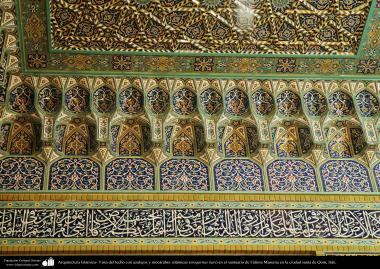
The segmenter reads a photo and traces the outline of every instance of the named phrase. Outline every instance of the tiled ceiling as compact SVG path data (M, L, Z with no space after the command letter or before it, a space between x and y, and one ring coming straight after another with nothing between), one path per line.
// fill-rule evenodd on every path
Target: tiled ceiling
M172 76L210 77L303 78L327 79L346 78L373 79L379 76L379 53L380 43L379 4L374 0L342 0L336 1L314 0L248 0L234 1L204 0L200 1L182 0L148 1L94 0L90 1L68 0L47 1L39 0L17 0L18 29L24 73L49 75L64 74L167 77Z
M61 1L51 1L50 10L51 34L52 48L60 50L73 50L145 52L198 53L226 53L271 54L352 55L357 53L372 0L348 1L324 1L316 0L286 1L256 0L234 1L195 1L191 0L177 1L131 1L127 4L121 0L80 2L59 0Z

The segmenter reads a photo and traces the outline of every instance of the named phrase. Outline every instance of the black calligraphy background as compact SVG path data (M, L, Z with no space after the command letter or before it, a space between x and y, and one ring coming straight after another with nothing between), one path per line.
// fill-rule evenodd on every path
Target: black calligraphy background
M5 238L121 238L182 238L186 237L203 238L214 238L218 237L233 238L345 238L376 239L380 238L380 211L370 210L269 210L228 209L0 209L0 237Z

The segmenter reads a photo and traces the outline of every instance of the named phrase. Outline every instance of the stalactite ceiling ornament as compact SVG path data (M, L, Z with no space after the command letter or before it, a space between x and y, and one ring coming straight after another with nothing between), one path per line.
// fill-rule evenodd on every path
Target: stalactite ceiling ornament
M5 115L0 124L0 151L6 156L36 156L45 168L47 179L41 176L39 180L47 183L41 188L51 190L66 190L169 191L233 191L332 192L377 192L378 175L366 158L371 151L376 152L377 127L374 123L377 111L379 84L369 81L303 81L172 79L160 79L64 78L53 79L37 78L37 85L27 79L21 84L22 78L16 75L10 75L10 96ZM352 172L346 175L344 181L356 180L356 175L372 175L376 182L368 180L365 187L349 188L343 184L332 187L327 183L336 173L330 170L336 167L326 164L330 160L337 160L343 169L353 169L359 172ZM228 162L242 170L236 176L232 171L226 170ZM13 108L30 103L27 113L16 112ZM124 176L119 172L120 162L130 165ZM14 184L5 184L2 189L10 191L20 189ZM56 179L67 172L78 179ZM196 167L204 167L202 174L194 175ZM246 165L258 170L253 175ZM74 158L86 159L86 166ZM51 150L51 156L44 155L47 149ZM249 178L258 183L243 182ZM297 167L300 172L293 175ZM85 182L80 181L84 175Z
M1 0L0 9L0 202L1 248L39 244L44 247L90 245L140 245L144 247L169 244L198 245L215 245L216 236L221 247L233 244L260 245L271 245L302 246L309 244L314 249L330 246L364 247L379 252L379 227L380 156L379 152L380 44L380 0L323 0L198 0L134 0L128 1L106 0Z

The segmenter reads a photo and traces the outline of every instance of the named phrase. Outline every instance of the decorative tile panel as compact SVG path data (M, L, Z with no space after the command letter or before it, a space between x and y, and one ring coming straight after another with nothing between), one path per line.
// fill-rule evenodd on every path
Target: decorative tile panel
M22 85L17 87L10 92L9 99L9 105L11 110L17 113L24 113L22 114L33 112L34 110L34 90L30 88L31 87L24 85Z
M369 175L367 168L363 165L355 161L347 160L329 160L321 166L320 171L325 192L372 192L372 188Z
M300 157L299 147L298 145L300 140L297 136L297 135L296 131L286 131L285 133L281 135L276 142L276 148L277 156L282 158L285 157ZM295 127L291 129L295 130Z
M275 104L274 106L274 101L273 96L269 93L262 89L260 89L253 94L252 97L254 108L254 112L260 116L264 116L269 114L273 111Z
M8 146L8 142L9 132L10 134L12 124L10 123L3 123L0 128L0 149L4 151L7 151Z
M354 107L352 99L348 94L342 91L336 91L329 96L328 100L330 107L330 113L335 116L347 116L353 113L354 109Z
M180 115L185 115L183 116L189 115L195 112L197 108L197 98L194 92L186 88L184 88L179 90L173 94L172 99L173 110Z
M178 120L172 123L173 125L165 127L165 136L164 146L165 150L169 153L172 151L173 156L178 156L193 157L200 154L204 149L206 144L205 141L205 135L203 126L198 122L185 119L187 120Z
M112 152L116 155L125 156L140 156L146 153L150 150L151 146L151 131L149 126L147 122L132 119L128 119L111 125L111 139L110 143Z
M167 111L168 107L169 109L170 99L169 94L164 90L158 87L151 90L147 93L147 107L155 114L162 114Z
M279 114L285 116L293 116L299 113L301 106L301 102L299 97L297 94L290 90L285 90L279 94L276 99Z
M71 156L85 156L95 151L98 145L96 138L96 126L92 123L88 123L83 120L79 118L75 118L69 122L56 125L55 129L54 144L57 150L63 154Z
M205 90L200 94L200 105L203 111L205 111L207 114L212 115L216 114L222 110L223 106L223 102L221 94L217 91L211 88L209 88Z
M380 163L376 164L373 168L373 171L375 179L377 184L378 190L380 190Z
M133 87L129 87L121 92L119 96L119 105L122 111L122 112L133 115L136 114L143 112L144 108L143 103L144 105L144 100L143 95L141 91Z
M108 87L106 86L102 86L95 91L93 95L93 100L95 111L99 113L108 113L112 112L115 108L116 104L116 95L114 91Z
M277 160L268 165L267 170L269 185L270 190L276 192L317 192L318 190L315 171L313 166L301 160Z
M168 153L172 152L171 151L170 148L171 150L171 144L170 146L171 141L171 137L173 129L173 126L166 126L165 129L165 134L163 146L165 151Z
M215 187L216 191L264 191L264 187L262 173L260 166L250 160L240 159L230 160L224 160L220 162L214 166L214 175Z
M65 93L64 98L65 106L68 111L75 114L84 113L89 111L90 105L90 95L88 90L82 87L76 86L70 89Z
M85 158L65 158L57 161L52 164L50 168L49 183L49 190L82 190L80 191L89 190L100 190L100 165L93 161L89 159Z
M358 105L361 116L366 117L371 117L378 113L379 111L379 102L377 98L370 92L368 90L364 90L359 93L356 96L357 105Z
M61 103L62 95L61 91L54 86L50 85L45 87L38 92L38 103L41 109L46 113L55 113L59 111L61 106Z
M247 112L249 108L249 100L247 94L243 91L239 89L232 89L226 93L225 102L226 102L225 106L225 111L229 114L233 116L241 116Z
M99 117L98 122L98 138L101 140L106 140L108 137L109 122L109 118L105 117Z
M114 160L106 165L105 179L106 183L106 190L117 190L121 191L125 190L142 191L150 191L155 189L155 177L154 166L148 162L142 159L123 158L119 158Z
M209 190L209 178L208 169L206 165L199 161L194 159L172 159L167 161L160 166L160 170L161 190L166 191L172 190L173 191L205 191Z
M6 91L6 85L1 85L0 83L0 103L4 103L6 100L6 94L7 96Z
M8 157L0 160L0 190L6 191L11 190L42 190L43 186L44 176L44 171L45 171L43 163L38 160L34 158L20 157Z
M1 126L0 133L0 149L10 154L15 155L31 155L40 151L41 147L41 125L38 123L33 123L28 121L24 118L19 118L10 123L5 121Z
M326 112L327 110L327 106L326 99L321 93L316 90L313 89L304 94L304 100L307 113L312 116L320 116Z
M227 138L224 144L225 150L225 156L228 157L247 157L247 150L245 142L238 134L234 133L232 135Z

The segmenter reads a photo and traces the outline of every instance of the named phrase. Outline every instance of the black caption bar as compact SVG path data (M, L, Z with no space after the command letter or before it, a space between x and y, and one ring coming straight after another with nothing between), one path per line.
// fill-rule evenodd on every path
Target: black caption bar
M362 253L357 256L323 256L319 257L307 256L194 256L112 256L36 256L24 257L16 256L0 257L0 268L32 267L37 268L57 268L79 266L132 266L151 266L174 265L180 266L185 265L197 266L201 265L266 265L335 265L352 264L363 259L368 263L368 258L376 259L380 256L367 257L366 253Z

